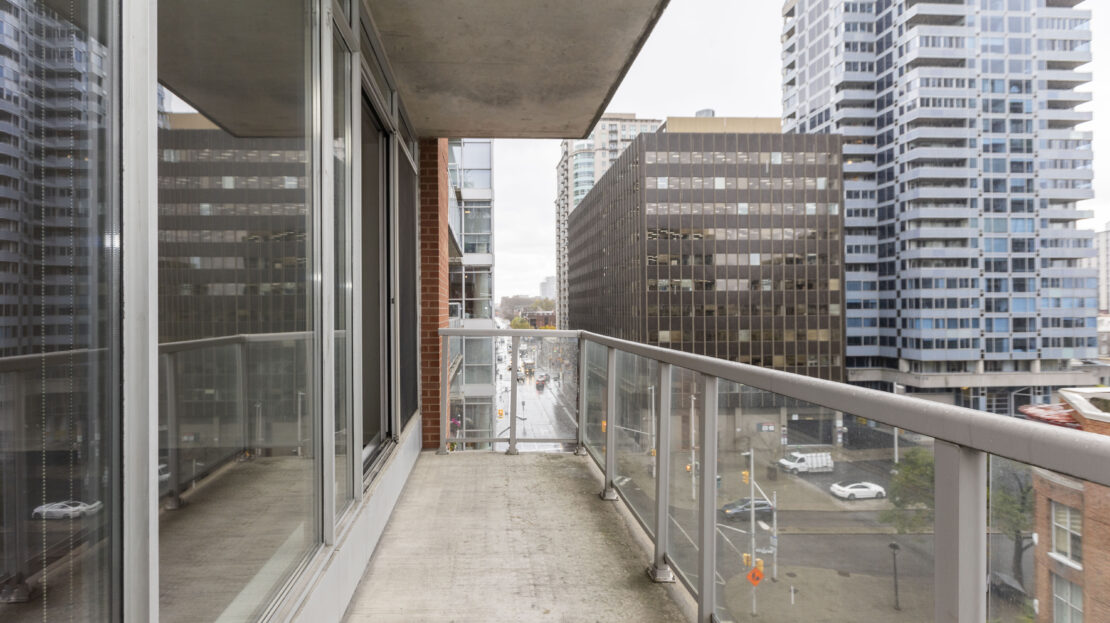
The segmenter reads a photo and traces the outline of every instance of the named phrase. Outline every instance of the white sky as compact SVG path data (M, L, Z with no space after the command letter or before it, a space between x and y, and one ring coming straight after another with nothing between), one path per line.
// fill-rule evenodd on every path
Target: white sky
M607 111L633 113L641 117L692 116L697 109L714 108L718 116L781 116L780 0L672 0L610 103ZM559 157L559 140L500 140L494 144L495 248L495 298L518 294L538 295L540 280L555 273L555 225L556 167ZM1110 80L1101 80L1103 41L1110 41L1110 0L1088 0L1080 7L1092 11L1093 47L1096 61L1084 69L1095 73L1095 83L1086 87L1103 106L1090 106L1086 109L1110 115ZM1080 129L1095 131L1095 199L1080 207L1095 211L1095 218L1080 225L1100 229L1110 220L1110 132L1097 132L1098 118Z

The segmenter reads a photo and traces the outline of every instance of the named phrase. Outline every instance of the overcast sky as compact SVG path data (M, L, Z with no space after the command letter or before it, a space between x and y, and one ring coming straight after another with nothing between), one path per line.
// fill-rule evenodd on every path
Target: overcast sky
M781 116L780 36L782 23L779 0L672 0L606 110L633 113L641 117L692 116L697 109L714 108L718 116ZM555 230L554 207L559 140L495 140L494 151L495 241L495 297L522 294L538 295L540 280L555 273ZM1095 218L1084 225L1101 230L1110 218L1110 131L1098 133L1098 118L1080 129L1095 130L1095 200L1081 207L1095 211ZM1093 45L1096 62L1086 69L1095 73L1095 82L1085 88L1094 91L1094 101L1102 103L1103 115L1110 114L1110 80L1101 79L1103 41L1110 41L1110 1L1088 0L1081 7L1092 11Z

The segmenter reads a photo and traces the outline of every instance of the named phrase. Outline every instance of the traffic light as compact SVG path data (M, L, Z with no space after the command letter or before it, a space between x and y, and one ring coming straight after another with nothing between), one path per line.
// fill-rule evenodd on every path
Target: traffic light
M601 423L601 432L604 433L606 432L607 423L606 420L602 420Z
M751 553L743 553L742 555L743 567L751 567Z
M742 480L743 484L749 484L750 480L750 472L746 470L742 471Z
M691 472L692 468L691 464L686 464L685 468L686 472Z
M758 557L755 561L755 568L759 570L762 574L764 570L764 563L763 559L759 558Z

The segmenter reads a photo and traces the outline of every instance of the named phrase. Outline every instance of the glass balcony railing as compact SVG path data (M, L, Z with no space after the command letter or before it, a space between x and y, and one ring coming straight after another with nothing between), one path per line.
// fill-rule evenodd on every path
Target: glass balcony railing
M1110 498L1110 437L1060 426L1008 417L615 339L587 332L441 329L444 340L478 340L481 357L493 352L495 405L488 413L499 424L481 427L452 404L450 424L442 422L441 452L469 449L574 449L593 458L603 475L602 499L623 501L653 542L652 579L680 582L698 602L698 622L764 620L789 621L828 620L984 621L1079 620L1097 583L1084 577L1084 564L1110 552L1101 549L1110 534L1097 512ZM451 379L451 401L471 387L452 363L442 371ZM528 434L529 426L561 421L552 433Z
M578 444L578 338L576 332L542 331L511 331L512 335L492 336L490 331L451 329L444 333L445 385L449 390L443 395L445 420L441 447L445 450L498 449L516 451L518 443L527 443L530 449L575 449Z

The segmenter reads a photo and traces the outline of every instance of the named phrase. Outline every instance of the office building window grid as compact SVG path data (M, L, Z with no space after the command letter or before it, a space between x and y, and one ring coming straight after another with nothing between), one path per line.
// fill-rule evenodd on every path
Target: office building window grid
M618 160L571 217L571 325L726 359L840 380L843 375L844 311L839 138L768 135L658 133L641 136Z

